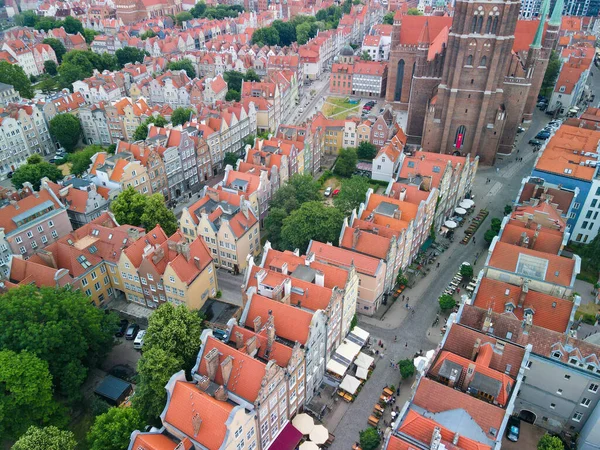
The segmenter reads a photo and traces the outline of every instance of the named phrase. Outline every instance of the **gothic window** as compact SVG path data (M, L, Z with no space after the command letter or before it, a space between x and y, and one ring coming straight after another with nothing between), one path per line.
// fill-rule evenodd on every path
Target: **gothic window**
M397 71L396 83L394 95L394 101L400 101L401 99L403 84L404 73L404 69L405 63L403 59L398 62Z
M490 15L487 19L486 24L486 28L485 33L488 34L491 32L492 24L492 18Z
M472 66L473 60L473 55L468 55L466 62L467 67L468 66Z
M485 57L484 55L481 59L479 66L482 67L486 67L487 59L486 55Z
M476 31L477 33L481 33L482 28L483 24L483 16L479 16L477 20L477 27Z
M491 29L492 34L495 34L497 29L498 23L498 16L495 16L493 20L492 31Z
M466 130L466 126L462 125L457 128L454 144L455 149L459 149L463 146Z
M478 17L479 16L475 15L472 22L472 28L471 32L474 33L476 32L477 26L477 21Z

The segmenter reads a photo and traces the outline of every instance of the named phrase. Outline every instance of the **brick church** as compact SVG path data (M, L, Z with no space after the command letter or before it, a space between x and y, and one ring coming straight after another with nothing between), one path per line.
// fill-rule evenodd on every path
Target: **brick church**
M518 20L520 2L508 0L488 1L456 0L453 17L441 16L414 16L397 13L394 19L386 99L399 109L408 111L407 135L410 143L421 144L424 150L459 155L478 155L482 164L492 165L498 152L506 154L511 152L517 128L520 124L531 120L550 54L557 42L563 4L563 0L558 0L548 22L549 0L544 0L539 22Z
M163 17L169 15L174 15L182 11L182 0L114 0L117 18L121 19L126 24L130 24L156 17Z

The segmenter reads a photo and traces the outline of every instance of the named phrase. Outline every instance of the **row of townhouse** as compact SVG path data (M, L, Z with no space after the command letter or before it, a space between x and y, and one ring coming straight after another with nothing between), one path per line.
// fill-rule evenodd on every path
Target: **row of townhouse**
M376 61L366 61L354 60L353 51L348 45L348 49L342 49L341 55L349 52L348 61L341 61L332 65L330 80L330 91L337 94L380 98L385 97L388 67L386 62Z
M284 124L280 125L275 136L278 139L285 143L293 145L298 151L298 172L308 174L314 175L321 170L321 146L323 141L322 136L323 130L319 127L313 132L310 122L298 125ZM304 171L299 170L302 165Z
M391 47L391 43L392 25L384 24L378 24L371 27L369 34L365 35L362 42L361 53L367 52L373 61L388 61Z
M49 44L37 43L27 44L19 38L15 40L8 40L4 41L1 49L7 52L24 71L27 76L38 76L45 72L44 62L49 61L58 64L55 52Z
M0 178L4 179L20 166L26 163L27 158L33 154L49 155L55 147L46 122L42 108L35 104L10 104L4 108L0 108Z

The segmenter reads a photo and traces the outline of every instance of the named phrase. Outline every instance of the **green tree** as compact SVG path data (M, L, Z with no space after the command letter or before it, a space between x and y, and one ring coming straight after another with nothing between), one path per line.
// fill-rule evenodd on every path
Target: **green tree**
M261 46L265 45L274 46L279 45L280 39L277 29L272 26L256 29L252 36L252 43Z
M181 59L183 60L169 62L166 66L167 70L174 70L172 71L184 70L189 78L196 78L196 72L192 62L188 59Z
M161 305L150 317L147 332L144 338L144 353L156 347L161 349L169 355L182 363L182 368L189 373L195 364L201 343L200 338L203 318L195 311L191 311L184 305L175 306L167 301Z
M487 230L484 235L484 240L489 244L492 242L493 238L499 234L501 227L501 220L497 218L492 218L491 223L490 229Z
M449 310L455 307L456 306L456 302L452 296L448 294L444 294L440 296L438 300L440 308L445 311L445 310Z
M564 450L564 445L559 437L551 435L547 433L542 436L537 445L537 450Z
M34 27L37 30L50 31L48 30L59 28L63 25L63 21L54 19L49 17L41 17L36 23Z
M50 45L54 51L59 64L60 63L61 63L64 55L68 52L67 51L65 47L61 41L55 38L45 38L42 42L45 44Z
M141 226L141 218L144 213L147 203L147 197L139 193L131 186L130 186L124 190L111 202L110 207L115 217L116 221L120 224L126 224L134 226Z
M9 437L15 437L21 435L32 425L45 425L57 420L62 412L52 396L52 377L49 372L47 363L30 352L24 351L17 353L8 349L0 350L0 410L2 414L0 422L0 436Z
M237 154L230 152L226 152L224 158L224 163L223 161L224 166L230 165L235 168L237 164L239 157Z
M261 80L258 74L252 69L247 69L246 73L243 75L244 81L251 82L260 82Z
M163 195L159 193L155 193L147 198L145 208L141 218L141 225L147 230L153 229L156 225L160 225L166 234L170 236L177 231L178 225L177 219L173 211L166 207L165 201Z
M249 135L243 139L244 147L249 144L252 148L254 145L254 141L256 137L256 136L252 134L250 135Z
M463 264L462 266L461 264L460 272L461 276L467 279L471 279L472 278L474 273L473 269L474 268L470 265Z
M406 379L411 377L415 374L415 369L413 361L410 359L406 359L398 361L398 365L402 379Z
M357 155L358 159L363 160L372 160L377 155L378 151L377 147L371 143L367 141L362 141L357 148Z
M281 233L282 243L282 247L290 250L299 249L304 252L310 241L314 240L322 242L335 242L338 238L341 230L344 214L338 209L325 206L322 202L318 201L303 203L300 208L292 212L283 222Z
M156 33L151 29L150 29L140 34L140 39L143 40L147 40L145 39L156 37Z
M18 189L22 188L25 182L30 182L36 191L40 189L40 182L42 178L46 177L54 182L63 178L63 174L56 166L45 161L37 154L35 154L29 157L26 164L21 166L14 171L11 181L14 187Z
M75 81L81 80L89 76L88 74L84 73L82 68L73 63L68 62L64 62L58 67L59 77L59 82L61 87L70 89Z
M244 80L244 75L240 72L232 70L233 71L228 71L223 74L224 79L227 84L229 92L234 91L240 93L242 88L242 80Z
M91 158L94 154L106 151L106 149L98 145L90 145L82 150L71 154L68 156L68 160L71 164L70 173L76 176L80 176L86 172L89 168L92 163Z
M401 268L398 272L396 279L396 284L400 286L407 286L408 284L408 278L405 276L404 275L402 270Z
M363 202L364 202L366 193L370 186L367 178L359 176L352 176L351 178L343 180L341 186L339 194L334 199L334 204L336 208L340 209L344 215L348 215Z
M64 29L66 33L71 34L75 34L79 33L83 34L84 30L81 22L77 19L72 16L67 16L64 21L63 24Z
M46 95L50 94L50 93L55 91L57 89L56 80L50 76L46 74L41 80L36 87L40 90Z
M49 426L42 428L31 426L18 440L12 447L11 450L74 450L77 445L74 434L70 431L65 431L53 426Z
M378 432L379 431L375 428L370 427L365 430L360 431L359 435L360 447L364 450L374 450L378 448L381 442L381 439Z
M57 69L58 67L56 63L52 60L48 60L44 61L44 72L52 76L56 75L58 73Z
M268 215L264 220L264 233L267 237L271 244L273 248L278 249L282 249L281 242L281 231L284 221L288 215L284 208L277 208L271 207Z
M274 194L270 203L271 207L283 208L288 214L299 207L304 203L314 201L319 201L321 198L319 194L319 184L310 175L294 174L284 186L283 186Z
M234 101L238 102L241 100L241 96L239 92L234 90L228 90L226 94L225 99L227 101Z
M508 215L512 213L512 206L508 204L504 206L504 215Z
M361 60L364 61L372 61L372 59L368 51L363 51L360 57Z
M422 16L424 14L421 12L416 8L409 8L407 12L408 15L418 16Z
M55 115L50 122L49 130L51 134L61 145L68 152L72 152L76 147L79 142L82 132L81 124L78 118L71 114L67 113Z
M297 42L299 45L303 45L307 43L310 38L311 27L309 23L302 23L297 26L296 29Z
M129 407L114 407L104 414L97 416L87 436L90 450L122 450L128 447L131 433L135 430L143 427L144 423L137 409Z
M108 314L90 304L89 298L80 291L68 288L39 287L28 285L12 289L3 295L0 304L0 347L16 351L29 351L48 363L54 384L69 400L77 399L80 394L79 388L87 376L88 368L93 367L103 359L112 347L114 340L113 335L117 321L115 314Z
M561 66L561 62L558 54L556 51L552 51L548 63L547 68L545 72L540 91L540 94L548 98L549 98L553 90L560 71Z
M394 17L395 12L390 12L386 14L385 14L383 18L383 24L386 24L393 25Z
M192 9L190 11L193 17L196 18L204 17L205 12L207 8L206 5L204 1L199 1L201 2L196 3Z
M21 96L25 98L33 98L34 92L29 78L19 64L11 64L5 61L0 61L0 82L7 84L12 85L16 91L18 91Z
M177 26L182 26L184 22L192 20L194 18L192 14L193 13L191 13L187 11L185 11L178 13L175 17Z
M189 121L191 116L194 112L194 110L190 108L179 107L174 110L171 116L171 122L174 126L181 125Z
M118 70L120 68L116 56L108 53L102 53L99 60L97 65L99 66L98 70L101 72L105 70L112 71Z
M120 66L123 67L128 63L143 63L145 56L149 56L149 53L144 50L138 49L134 47L128 47L130 46L119 49L114 53Z
M100 34L94 30L86 28L82 33L84 37L87 44L91 44L94 40L96 36Z
M333 172L337 175L343 177L350 177L354 173L358 159L357 156L357 152L355 148L343 148L339 150L338 156Z
M137 365L138 381L135 394L133 398L133 406L139 411L147 422L154 423L161 413L166 403L167 397L165 387L171 376L183 368L183 362L159 347L156 346L148 350L145 350Z
M296 41L296 30L294 24L290 22L284 22L280 20L275 20L271 25L277 30L280 40L280 46L288 46Z
M27 10L22 13L15 15L14 18L15 24L18 26L30 27L34 27L38 21L39 17L34 10Z
M151 116L146 119L142 124L137 127L134 133L134 141L145 140L148 134L148 125L152 123L153 124L158 127L164 127L168 123L166 119L159 115L157 116Z

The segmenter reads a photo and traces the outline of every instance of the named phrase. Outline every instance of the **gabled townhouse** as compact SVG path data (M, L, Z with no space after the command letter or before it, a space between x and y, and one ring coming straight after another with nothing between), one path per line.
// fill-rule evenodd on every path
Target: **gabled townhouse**
M273 125L270 131L275 131L282 121L282 97L280 89L276 83L270 82L248 82L242 81L242 90L241 94L242 98L249 98L252 100L257 98L261 98L274 108L273 113L273 118L274 120Z
M297 81L301 85L303 85L304 79L304 73L303 71L304 67L300 60L300 55L291 53L286 55L279 55L269 56L266 67L267 75L270 77L273 73L284 70L289 70L293 72Z
M206 186L202 192L201 199L189 207L184 207L179 222L179 228L185 238L190 242L197 238L203 239L209 249L216 266L241 274L246 268L248 254L254 257L260 255L260 229L257 216L250 203L243 194L228 192L222 189L217 189Z
M216 186L227 192L236 193L243 196L249 200L255 213L261 222L266 215L272 191L268 174L266 170L243 172L236 171L229 165L225 167L225 172L223 180Z
M298 170L298 173L315 174L320 170L321 152L321 147L320 128L313 133L310 125L297 125L281 124L277 130L276 137L292 143L298 148L304 145L303 158L300 158L299 165L303 163L304 171Z
M284 70L282 71L274 72L269 75L269 79L277 85L279 89L281 98L280 102L282 106L281 109L281 116L280 123L285 123L293 120L293 116L294 108L283 106L286 105L298 105L299 103L298 84L296 74L289 70Z
M407 138L402 129L400 129L390 142L381 148L373 160L372 167L372 173L371 178L375 180L385 181L396 180L401 165L403 152Z
M287 251L282 252L272 249L269 240L264 245L260 267L264 268L319 285L333 290L337 289L343 292L342 306L341 333L342 340L350 333L352 321L356 313L358 290L358 275L355 268L346 269L323 263L316 260L313 255L300 255L298 250L293 252Z
M169 70L164 73L151 80L142 90L143 95L148 98L150 105L159 104L167 104L174 108L179 107L186 107L190 105L189 93L187 88L191 81L184 70L174 72Z
M88 104L92 104L100 102L104 102L108 103L116 101L127 95L127 86L129 81L122 73L105 71L101 73L95 71L94 76L73 82L73 92L78 92L82 94Z
M7 272L5 272L6 277L2 282L3 284L0 290L3 294L7 290L20 286L29 285L34 285L38 287L64 287L73 285L73 278L66 269L49 267L31 260L25 260L21 255L12 255L6 267Z
M113 155L109 155L105 152L100 152L92 156L92 165L90 171L93 181L97 186L106 188L110 191L116 190L121 191L129 187L133 187L138 192L144 194L152 194L151 186L148 174L146 168L138 161L134 159L132 154L124 152Z
M108 210L109 206L109 199L101 194L95 184L88 180L75 178L62 185L52 182L46 178L42 178L40 189L52 191L55 195L67 209L67 213L73 229L77 229L92 221Z
M84 141L88 144L94 144L104 146L108 146L116 142L120 139L123 139L123 135L117 130L114 142L110 130L104 102L82 106L79 110L79 118L81 122Z
M73 230L65 206L53 192L44 189L37 192L33 191L31 184L25 183L16 200L11 199L8 203L0 208L0 227L3 231L6 244L10 249L12 254L22 255L24 258L28 258L41 249L61 238Z
M38 76L40 73L35 61L33 49L20 39L4 41L1 49L9 54L24 71L27 76Z
M39 74L45 73L45 68L44 63L47 61L52 61L58 65L57 57L52 47L48 44L38 43L32 47L33 55L37 70Z
M21 98L19 94L12 85L4 83L0 83L0 106L4 107L11 103L18 103Z
M129 144L123 141L118 141L114 154L130 154L146 168L150 182L151 193L161 193L166 201L171 200L169 186L163 158L165 148L160 146L148 146L145 142L141 142Z
M209 103L214 104L219 101L224 101L228 91L227 84L223 78L220 74L211 79L205 79L204 82L205 85L203 95L205 103Z
M374 314L383 301L387 269L385 261L381 259L376 258L326 244L316 241L311 241L307 249L306 253L317 261L337 267L349 270L355 268L359 278L359 282L356 312L370 316Z
M50 97L46 98L45 102L43 105L43 114L48 124L57 114L68 113L72 114L78 117L79 115L79 109L86 104L86 99L79 91L72 94L66 89Z
M263 171L267 171L271 192L272 197L277 190L287 182L289 178L288 169L289 171L288 159L286 155L272 153L254 149L250 149L246 156L246 161L238 160L236 170L240 172L249 173L257 173Z
M125 293L128 300L153 309L167 301L175 305L185 305L190 309L199 310L210 296L215 296L218 288L213 260L208 248L202 239L195 239L188 243L179 231L168 237L158 224L154 229L148 232L146 237L151 239L141 239L122 252L118 263Z
M42 155L48 155L53 152L55 145L50 135L48 127L42 110L38 105L30 104L10 104L5 108L0 110L0 139L4 141L1 146L0 155L0 160L5 159L3 166L9 167L16 163L19 165L30 155L36 153Z

